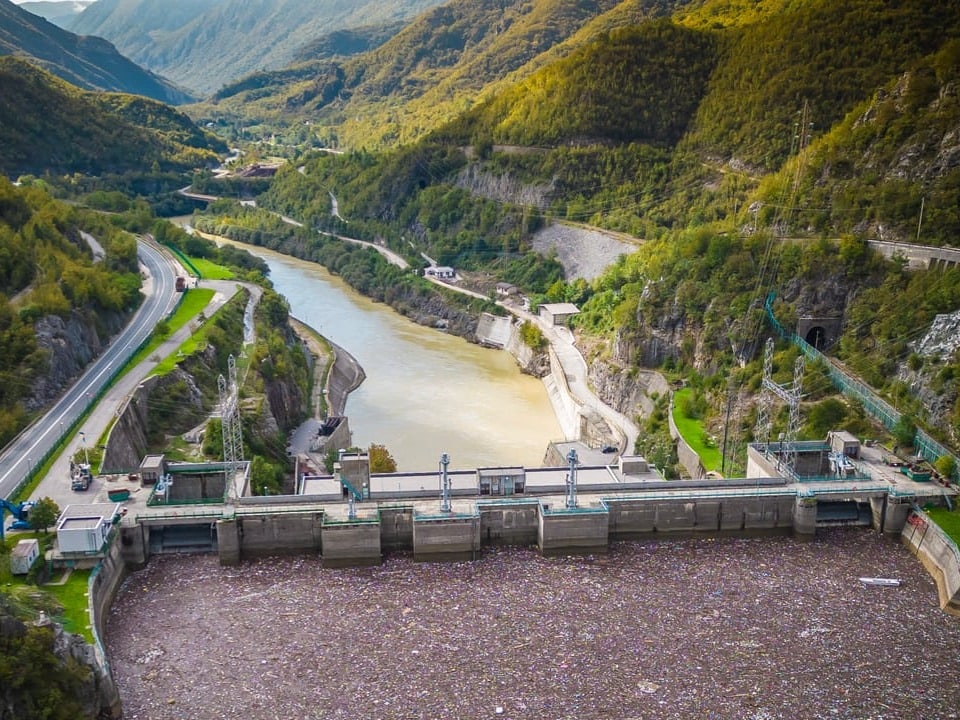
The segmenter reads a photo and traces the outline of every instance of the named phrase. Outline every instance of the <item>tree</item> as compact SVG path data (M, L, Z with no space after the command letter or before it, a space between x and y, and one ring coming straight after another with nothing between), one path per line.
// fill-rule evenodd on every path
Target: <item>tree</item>
M846 408L839 399L830 397L812 406L807 413L807 421L805 427L805 434L812 438L825 438L828 431L839 429L846 416Z
M50 497L44 497L36 501L36 502L30 510L28 515L30 524L35 530L40 530L45 534L48 528L56 524L60 514L60 509L56 502Z
M957 468L955 459L950 455L942 455L934 463L934 467L941 476L947 479L952 479Z
M260 455L256 455L252 458L250 470L251 483L254 494L265 495L273 495L280 494L283 490L284 472L283 468L270 462Z
M907 448L912 448L917 429L916 425L912 418L907 415L902 415L892 430L892 434L898 445Z
M324 457L324 467L327 473L332 475L334 470L334 465L338 459L338 452L336 448L329 448Z
M382 445L373 443L369 447L368 454L371 473L389 473L396 472L397 468L396 462L386 447Z

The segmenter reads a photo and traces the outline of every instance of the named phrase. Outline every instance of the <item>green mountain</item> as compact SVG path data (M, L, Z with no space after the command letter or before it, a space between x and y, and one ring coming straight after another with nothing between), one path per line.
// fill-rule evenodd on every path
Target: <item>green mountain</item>
M0 0L0 55L13 55L30 58L49 71L73 84L86 89L133 93L176 104L191 100L188 94L119 54L114 46L99 37L78 36L66 31L6 0Z
M386 24L336 30L313 40L300 48L293 60L293 64L356 55L366 52L378 47L395 35L405 27L406 22L401 21Z
M39 1L18 3L21 8L41 17L60 27L66 28L76 15L97 0L41 0Z
M325 74L259 88L267 96L247 99L252 117L272 104L278 120L312 118L315 133L355 152L308 155L281 172L260 204L321 227L385 242L415 262L420 251L444 263L518 284L539 301L570 301L583 309L575 324L597 359L594 371L615 405L632 395L630 374L642 367L664 367L702 382L695 394L707 417L726 400L725 377L746 393L759 385L757 354L765 333L763 298L776 291L776 314L789 328L798 316L836 317L845 330L829 351L948 441L960 440L960 351L955 344L925 356L916 344L936 315L960 309L959 270L912 270L877 256L868 243L880 240L960 247L960 6L947 0L770 2L707 0L680 7L668 17L650 18L637 3L623 3L568 26L549 46L511 72L461 74L469 51L483 43L487 24L459 26L449 14L466 6L456 3L428 13L374 52L321 66ZM536 230L558 219L624 232L646 242L593 282L557 282L556 260L533 254ZM431 115L419 104L442 88L466 88ZM441 27L476 40L442 53ZM325 90L298 106L293 101L311 81ZM810 400L819 403L830 384L820 370ZM558 7L557 0L529 4L527 15ZM330 192L335 193L346 226L331 216ZM240 210L229 220L250 227L257 220ZM421 56L407 39L414 33L428 42ZM835 420L862 423L852 405ZM789 372L792 357L779 357L776 366Z
M281 67L291 62L303 47L334 30L396 23L437 4L438 0L264 0L238 2L227 0L99 0L74 19L69 28L74 32L105 37L136 62L201 94L212 93L225 84L254 71Z
M22 174L65 173L101 174L148 168L155 164L162 169L187 170L217 163L217 151L225 150L223 143L201 131L183 114L161 103L139 96L83 91L57 78L25 60L0 56L0 90L5 101L0 104L0 144L5 149L0 156L0 172L10 176Z
M535 2L487 0L456 0L424 13L384 44L367 53L346 59L302 64L273 73L258 73L255 88L241 81L215 95L216 106L200 105L191 114L241 118L246 124L308 121L327 132L327 142L369 147L410 141L463 113L477 101L527 75L543 65L574 50L618 22L626 24L662 15L678 4L659 0L539 0Z
M4 445L28 423L33 413L51 396L42 397L52 384L61 389L95 354L94 348L74 347L53 358L57 346L51 347L50 338L41 339L41 329L50 327L49 316L59 316L65 324L70 324L85 341L98 344L118 330L141 301L136 243L131 235L111 225L105 216L54 200L39 186L17 188L0 176L0 254L4 259L0 273L0 370L4 376L0 388L0 445ZM80 231L92 233L107 253L102 262L95 260ZM74 367L63 369L86 351L86 357Z

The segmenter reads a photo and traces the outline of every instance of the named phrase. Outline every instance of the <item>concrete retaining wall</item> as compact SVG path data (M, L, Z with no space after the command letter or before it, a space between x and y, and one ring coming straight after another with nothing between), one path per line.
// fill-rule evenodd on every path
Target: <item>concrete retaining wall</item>
M133 392L119 414L116 421L110 429L101 463L101 471L105 473L128 471L138 467L148 446L147 439L148 415L151 392L160 379L157 375L144 380Z
M222 521L218 523L218 546L223 564L233 564L225 561L234 559L234 546L239 552L240 559L281 555L291 555L309 553L320 554L323 517L323 512L286 512L271 514L250 514L240 515L232 521Z
M122 708L119 693L113 679L101 640L103 636L103 623L122 582L129 574L129 569L123 558L121 544L117 536L109 547L107 555L101 562L91 577L89 585L89 612L91 617L95 639L92 659L101 701L101 717L110 718L122 718Z
M564 438L568 440L579 440L580 420L580 413L581 407L571 393L561 364L555 352L551 346L549 353L550 363L550 372L543 380L559 424L564 433Z
M328 413L332 415L343 415L348 395L362 383L365 378L365 373L361 366L349 352L332 342L330 344L334 352L334 359L331 369L328 374L326 391L329 408Z
M329 568L374 565L381 564L381 530L378 522L357 522L355 523L340 523L324 524L321 530L322 546L322 565Z
M170 496L174 502L178 501L223 498L225 491L225 478L222 472L217 473L195 474L184 474L175 476L173 483L170 489Z
M951 614L960 616L960 549L944 532L921 511L912 510L901 534L901 540L918 558L936 582L941 608Z
M484 312L480 316L475 334L477 341L481 344L502 348L506 348L510 342L512 331L512 316L497 316Z
M705 476L705 470L702 464L700 457L684 439L676 426L673 416L674 404L672 392L668 412L668 423L670 435L677 442L677 448L678 460L691 478L701 478Z
M879 241L866 241L870 247L885 257L889 259L899 255L907 259L909 267L917 268L952 267L960 265L960 249L917 245L906 243Z
M385 551L396 551L411 550L413 546L413 507L380 508L381 547Z
M494 502L484 503L480 511L480 532L481 542L487 546L532 546L538 542L538 527L539 503L533 502L515 502L505 501L501 503Z
M794 495L715 498L691 500L681 498L665 500L645 500L641 498L609 499L606 504L609 510L609 535L612 540L636 539L654 533L679 535L733 533L760 534L793 532L794 523Z

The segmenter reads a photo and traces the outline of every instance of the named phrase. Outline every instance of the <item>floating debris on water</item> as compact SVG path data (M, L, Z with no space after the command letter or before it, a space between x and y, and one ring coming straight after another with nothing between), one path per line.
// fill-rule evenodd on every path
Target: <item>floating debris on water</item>
M940 611L935 585L918 560L899 544L867 530L829 529L808 542L785 538L616 543L601 563L578 557L544 558L528 548L489 549L473 563L425 564L391 554L379 568L323 569L317 557L279 558L221 568L215 555L160 556L125 582L107 618L105 643L127 720L294 718L309 720L507 717L516 720L548 718L642 718L649 720L774 718L795 720L948 717L960 706L960 685L956 681L960 620ZM866 592L858 577L899 578L898 592Z

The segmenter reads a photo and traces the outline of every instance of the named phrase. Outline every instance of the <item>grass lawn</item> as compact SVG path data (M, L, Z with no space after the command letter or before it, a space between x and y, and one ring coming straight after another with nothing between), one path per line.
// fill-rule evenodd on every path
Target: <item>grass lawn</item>
M172 316L167 322L170 334L174 333L181 328L208 305L214 294L212 289L193 289L188 291ZM128 363L129 367L134 367L148 357L165 340L166 336L162 337L152 336L148 344L135 356Z
M924 509L927 515L950 537L960 546L960 507L951 511L944 507L932 507Z
M54 598L64 608L58 613L51 613L53 620L62 624L67 631L81 635L89 642L93 641L92 631L87 627L90 623L87 594L90 570L74 570L63 585L48 584L40 586L28 585L25 575L11 575L9 563L9 550L21 540L32 538L40 539L41 547L48 547L52 540L52 534L44 535L38 532L23 533L17 532L5 536L4 548L0 549L0 587L9 591L28 590L31 594L37 591ZM39 607L49 607L48 603L41 601ZM62 575L51 578L54 583L58 581Z
M63 614L54 618L57 622L61 623L66 631L83 636L88 642L93 643L93 635L90 627L90 619L87 593L90 570L73 570L66 582L62 585L43 584L42 589L55 597L63 607ZM54 577L52 581L56 582L58 578Z
M204 258L200 258L190 257L190 260L204 279L221 280L229 280L235 278L235 273L227 267L216 264Z
M191 355L204 347L210 326L209 321L213 318L207 318L203 325L186 339L177 350L159 362L150 375L164 375L172 371L180 359ZM205 290L191 290L190 293L213 292ZM243 370L238 363L238 374Z
M681 402L685 396L692 393L692 388L685 388L674 393L673 418L679 432L690 447L699 455L703 467L708 471L719 471L722 465L722 454L720 448L708 446L704 442L705 428L700 420L688 418L680 411Z

